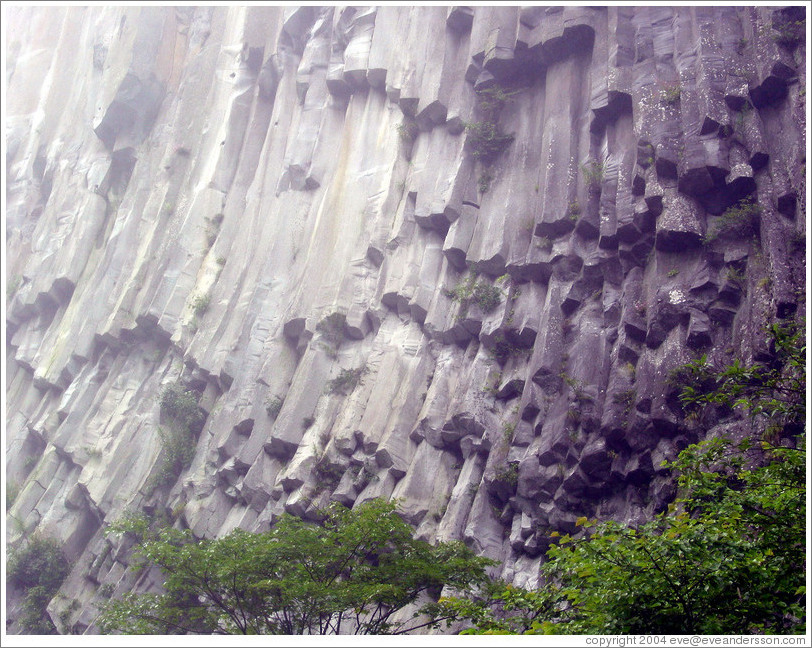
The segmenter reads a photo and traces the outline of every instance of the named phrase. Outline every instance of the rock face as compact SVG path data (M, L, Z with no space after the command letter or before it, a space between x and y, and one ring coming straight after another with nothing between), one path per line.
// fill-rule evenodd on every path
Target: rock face
M129 511L164 513L202 538L238 527L263 531L285 510L305 517L333 499L350 506L373 497L399 498L404 516L424 539L460 539L501 563L501 577L533 587L552 530L571 531L580 515L639 522L667 506L674 488L660 464L705 433L684 419L668 372L701 352L722 363L761 355L764 325L805 313L805 85L804 7L638 7L16 7L8 10L7 124L6 487L17 495L6 516L11 547L36 531L59 540L73 568L48 610L61 632L94 632L97 606L113 594L154 587L154 576L129 572L127 547L104 535L105 526ZM171 482L155 487L164 457L160 396L176 382L193 392L206 419L195 438L194 459ZM12 622L20 604L13 590L8 601Z

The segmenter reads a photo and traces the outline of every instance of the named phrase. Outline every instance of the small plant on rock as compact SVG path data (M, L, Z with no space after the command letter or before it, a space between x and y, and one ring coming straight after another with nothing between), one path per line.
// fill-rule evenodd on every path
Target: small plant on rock
M419 132L418 124L413 120L408 118L404 118L404 121L399 124L397 128L398 133L402 141L410 146L414 142Z
M631 411L634 405L636 397L636 391L633 389L629 389L614 395L613 402L623 406L623 414L628 415Z
M362 377L367 371L366 364L353 369L342 369L337 377L327 382L327 392L331 394L346 394L354 390L359 383Z
M478 186L480 193L484 194L488 192L493 178L492 174L487 170L483 171L478 180Z
M595 191L599 190L602 182L605 170L605 162L601 162L597 160L591 160L580 167L585 181L588 187L591 191Z
M680 102L681 94L681 87L679 83L675 83L664 87L661 91L660 98L661 102L670 106L674 106Z
M709 244L721 237L742 239L759 234L760 216L763 209L751 199L747 198L740 201L723 212L714 225L708 232L704 238L704 243Z
M460 302L461 306L459 316L462 318L466 316L469 305L473 303L478 305L484 313L490 313L500 304L503 293L499 288L484 281L477 281L477 274L473 270L470 275L456 286L449 294L452 299Z
M346 317L343 313L335 312L322 319L316 326L316 330L322 334L323 343L322 346L331 357L336 357L339 348L344 338L344 329L346 322Z
M536 241L536 245L541 249L548 252L552 250L553 244L552 240L548 236L543 236Z
M729 282L737 287L742 290L746 287L746 280L745 273L742 271L732 266L728 268L726 273L726 277Z
M774 33L771 36L772 40L778 44L791 49L795 47L804 40L805 22L801 20L794 21L788 20L780 23L773 22L772 27Z
M161 394L159 401L162 415L167 425L158 429L158 434L161 441L163 456L159 469L150 481L150 486L158 488L168 485L175 481L180 474L190 466L195 452L196 436L206 418L197 403L197 394L193 391L185 389L179 382L167 387Z
M478 282L474 288L472 299L485 313L491 312L501 303L502 292L498 287L482 282Z
M512 100L519 91L507 91L499 85L477 91L477 107L484 118L480 121L470 122L465 125L467 136L466 144L475 160L480 161L486 165L492 164L496 157L504 151L514 139L514 135L504 133L498 123L500 113L505 105Z
M159 399L161 413L168 417L171 421L190 428L202 423L202 415L197 404L197 396L194 391L185 389L181 383L177 382L163 389Z
M214 244L219 233L224 217L224 213L219 213L210 218L206 217L206 236L207 244L209 248Z
M518 481L518 464L514 463L510 463L504 467L497 470L495 476L496 480L507 484L512 488L516 488Z
M265 407L266 411L271 418L275 419L278 415L284 403L284 399L278 396L274 396L273 398L268 398L265 403Z
M316 491L334 491L338 485L344 473L345 469L341 466L337 464L332 464L324 458L317 463L315 468L316 482Z
M207 293L203 294L199 294L194 297L192 301L192 309L196 317L200 317L209 309L210 303L210 295Z
M492 341L489 345L488 350L490 354L498 363L503 364L510 358L519 354L523 350L505 338L504 334L500 331L495 334Z
M508 147L515 137L511 134L504 134L496 123L485 121L466 123L466 130L468 137L467 142L475 159L484 163L490 163Z

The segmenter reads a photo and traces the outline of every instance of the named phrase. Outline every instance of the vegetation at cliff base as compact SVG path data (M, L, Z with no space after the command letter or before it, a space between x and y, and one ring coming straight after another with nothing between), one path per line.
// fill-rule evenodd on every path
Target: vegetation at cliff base
M168 527L153 529L140 518L128 518L111 529L134 539L143 566L158 566L165 577L163 594L131 594L107 604L98 622L102 632L136 634L400 634L439 623L438 610L432 603L445 585L462 591L485 581L485 568L493 562L477 556L460 542L431 544L413 538L411 527L399 517L393 504L374 499L351 510L337 503L322 511L318 524L285 513L267 533L251 533L239 529L217 540L196 540L190 532ZM411 612L398 616L398 612L413 604Z
M56 634L56 629L46 613L46 607L56 593L69 572L69 564L59 544L53 539L35 534L23 546L9 551L7 567L7 583L21 589L24 593L22 611L18 621L23 632L27 634Z
M552 532L548 560L541 570L545 586L534 591L494 583L477 599L450 598L439 601L445 615L465 619L473 626L465 633L592 634L788 634L805 632L806 510L805 383L805 343L802 328L773 326L769 333L774 352L770 361L745 365L738 362L714 371L704 358L685 367L685 375L694 377L683 389L682 398L687 407L743 407L765 432L761 441L711 438L682 450L676 461L665 464L678 476L679 495L668 510L639 526L579 519L577 523L588 531L579 538Z

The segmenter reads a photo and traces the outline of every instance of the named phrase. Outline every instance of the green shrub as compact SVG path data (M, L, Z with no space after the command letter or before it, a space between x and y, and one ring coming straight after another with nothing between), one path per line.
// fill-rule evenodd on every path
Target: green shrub
M366 364L353 369L342 369L337 377L328 381L327 388L328 393L335 394L335 393L346 394L354 390L359 383L363 375L367 370Z
M98 589L96 593L97 597L101 599L108 600L111 598L115 590L115 585L112 583L103 583Z
M772 40L778 44L786 47L792 49L802 42L804 38L805 24L803 20L797 21L788 21L778 24L773 23L772 27L774 32L771 36Z
M485 313L491 312L501 303L502 292L498 287L482 282L478 282L474 288L472 299Z
M514 134L504 134L496 123L485 121L467 123L465 127L468 134L467 144L474 158L487 164L491 162L508 147L514 138Z
M614 403L622 405L624 407L623 414L626 415L630 413L634 405L636 397L636 391L633 389L629 389L614 395L613 400Z
M580 167L585 181L589 189L594 190L598 190L603 180L605 169L605 162L600 162L597 160L591 160Z
M275 419L278 415L284 403L284 399L278 396L273 396L275 397L267 399L265 403L265 407L266 411L270 417Z
M56 630L46 613L47 606L70 571L70 566L59 544L53 539L34 534L23 547L9 551L7 578L9 583L22 589L26 593L23 600L22 613L19 622L26 634L55 634Z
M162 461L157 473L150 481L150 486L159 488L173 483L178 476L191 465L196 445L196 436L206 418L198 406L196 392L184 389L181 383L177 382L164 389L159 398L161 412L167 423L166 427L159 427L158 432L161 442L163 454Z
M316 483L316 491L322 491L326 490L333 491L337 487L344 473L345 469L341 466L337 464L331 464L325 460L320 460L315 467Z
M488 192L490 187L491 182L493 178L492 174L486 170L480 176L478 180L478 186L480 193L484 194Z
M484 112L488 116L498 115L506 104L513 102L515 96L519 94L519 90L508 91L499 85L495 85L488 88L477 90L478 108Z
M61 634L72 634L70 624L70 618L81 606L79 600L74 598L59 614L58 621L59 619L59 625L62 631Z
M581 419L581 415L580 410L574 408L570 408L567 412L565 418L568 423L572 426L576 428L580 425Z
M726 210L709 230L703 240L707 245L720 237L742 239L757 235L759 231L760 219L762 208L751 199L747 198L740 201L735 205Z
M159 398L159 402L162 414L175 423L191 429L202 423L204 418L202 413L197 403L197 395L194 391L185 389L179 381L163 389Z
M406 117L405 117L403 122L397 126L398 133L402 141L407 144L412 144L419 133L419 129L415 121Z
M339 312L334 312L321 320L316 326L316 330L321 333L324 342L323 347L331 357L335 357L340 346L344 338L344 329L346 322L346 315Z
M503 295L502 291L498 287L483 281L477 281L477 275L473 270L470 275L456 286L449 294L452 299L460 302L461 305L459 317L466 317L469 304L474 303L478 305L484 313L489 313L496 309L500 302Z
M224 217L224 213L219 213L210 218L206 216L206 235L207 245L210 249L216 240L220 230Z
M192 303L192 309L196 317L204 314L208 310L210 303L210 294L198 294L193 298Z
M661 91L660 99L662 103L672 106L680 102L681 94L681 87L679 83L675 83L664 87Z
M498 363L503 364L510 358L522 352L522 349L509 341L505 337L501 331L495 334L488 348L489 353Z
M159 428L158 432L162 447L163 457L158 472L150 482L150 486L158 488L172 484L183 471L190 467L195 451L195 441L193 436L186 430L169 427L169 429Z
M581 209L580 205L577 200L576 200L569 203L566 214L567 218L574 222L577 220L581 213ZM601 177L597 179L596 184L599 185L602 177L602 170L601 173ZM592 184L591 179L588 183Z
M487 165L492 163L494 159L506 149L514 139L514 135L504 133L498 124L499 116L504 106L511 101L518 91L507 91L499 85L477 91L477 108L483 116L483 120L466 123L465 128L468 135L466 144L475 159Z
M497 470L495 476L496 480L507 484L512 488L516 488L518 481L518 464L512 463L504 467Z

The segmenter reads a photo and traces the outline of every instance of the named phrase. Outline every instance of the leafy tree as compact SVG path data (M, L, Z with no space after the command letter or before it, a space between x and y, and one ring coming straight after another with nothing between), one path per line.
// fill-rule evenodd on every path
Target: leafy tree
M157 565L165 576L163 594L128 595L105 606L98 625L103 632L148 633L264 634L399 634L438 623L442 619L426 614L437 610L430 603L445 585L463 590L485 580L485 568L493 562L476 556L460 542L440 543L435 546L413 538L411 529L398 515L393 504L376 499L351 510L336 503L322 511L321 523L311 523L285 513L268 533L250 533L239 529L220 539L196 541L189 532L167 527L153 532L143 520L130 518L114 528L134 538L144 565ZM427 599L410 620L395 619L399 611Z
M599 634L688 633L692 634L799 633L805 632L805 543L806 463L804 419L805 346L802 329L773 327L770 332L775 352L771 362L746 366L736 363L719 371L709 368L705 359L684 368L689 381L682 393L683 402L690 407L744 406L754 418L767 418L767 433L761 443L715 438L687 447L670 466L678 475L679 497L669 510L636 528L610 521L598 524L582 518L577 522L592 531L579 539L552 532L559 542L548 551L549 561L541 568L546 585L536 592L502 585L479 600L452 599L440 601L447 615L471 620L474 633L592 633Z
M748 410L753 418L766 421L767 439L774 442L784 434L797 434L803 430L805 422L806 385L805 364L806 347L803 327L796 325L781 326L775 324L769 328L770 342L773 351L771 361L744 365L738 360L719 371L709 364L706 354L679 369L671 378L683 384L680 400L689 413L700 419L703 411L710 407L726 409L730 407L742 407Z
M437 605L439 613L447 618L447 626L464 619L474 626L462 631L461 634L481 634L496 635L519 634L555 634L555 626L547 619L555 617L562 602L562 597L556 589L547 587L536 590L528 590L500 581L490 581L472 598L453 597L441 598Z

